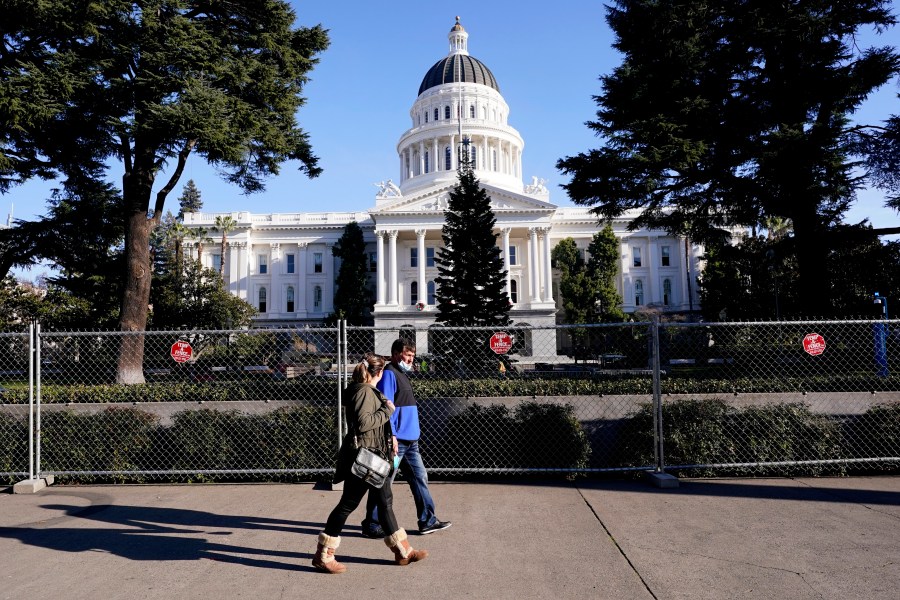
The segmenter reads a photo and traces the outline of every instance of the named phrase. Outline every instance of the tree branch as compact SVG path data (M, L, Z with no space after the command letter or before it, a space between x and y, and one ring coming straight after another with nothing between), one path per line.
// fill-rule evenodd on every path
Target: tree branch
M187 159L193 148L197 144L197 139L192 139L186 141L184 146L178 156L178 163L176 168L166 185L157 193L152 220L158 223L161 218L165 200L180 178L183 172Z

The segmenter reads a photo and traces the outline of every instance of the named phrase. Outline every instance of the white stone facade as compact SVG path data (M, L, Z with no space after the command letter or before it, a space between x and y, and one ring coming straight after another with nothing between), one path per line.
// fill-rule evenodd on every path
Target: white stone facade
M390 179L378 184L373 207L366 212L273 214L231 213L238 227L228 235L225 277L228 290L260 309L259 325L319 323L332 312L338 262L330 252L348 222L356 221L362 228L370 263L375 327L398 328L412 325L422 329L435 322L434 282L437 272L433 261L439 247L449 193L457 181L457 151L466 147L475 163L475 174L490 197L496 217L497 242L508 270L507 290L513 301L510 315L515 323L549 327L556 324L559 303L558 284L551 265L551 250L561 239L572 237L584 251L601 226L587 208L560 207L552 203L544 180L534 177L523 183L522 166L523 138L507 123L509 108L495 86L470 81L460 67L450 81L423 89L410 110L412 124L398 142L399 184ZM696 286L702 249L661 231L627 231L632 212L611 223L621 243L621 263L616 282L626 313L651 305L670 312L699 308ZM467 36L458 22L450 32L450 58L468 55ZM217 213L185 214L185 226L213 228ZM218 268L220 241L204 244L203 261L208 266Z

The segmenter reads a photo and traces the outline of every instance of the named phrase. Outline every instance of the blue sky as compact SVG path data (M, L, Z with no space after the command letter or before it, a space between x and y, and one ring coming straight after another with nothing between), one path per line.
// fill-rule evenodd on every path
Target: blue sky
M464 0L445 4L398 0L388 3L293 2L300 25L321 24L330 31L331 46L322 56L305 91L308 103L299 113L299 121L308 133L324 173L312 181L296 171L296 165L285 164L280 175L268 180L266 191L249 197L222 181L198 156L191 157L181 181L167 200L167 209L177 213L177 199L186 180L192 177L201 191L205 212L248 210L253 212L360 211L374 207L375 181L400 178L395 144L411 123L409 113L421 81L428 68L448 53L447 35L458 14L469 36L469 53L490 67L510 108L509 122L524 137L523 175L547 178L553 203L571 205L560 186L566 179L554 168L557 159L597 147L598 141L584 124L597 110L591 96L600 93L599 75L607 73L621 61L611 46L613 37L604 19L603 2L577 0L555 4L530 0L485 2ZM35 181L0 196L0 214L4 218L13 203L15 218L30 219L43 213L50 184ZM883 193L865 190L846 220L854 222L867 218L877 227L900 226L900 215L883 207ZM891 82L870 98L858 121L876 122L900 110L898 81ZM867 31L862 43L900 45L900 27L878 37ZM167 180L165 174L157 179L157 189ZM121 174L114 168L110 174L117 179Z

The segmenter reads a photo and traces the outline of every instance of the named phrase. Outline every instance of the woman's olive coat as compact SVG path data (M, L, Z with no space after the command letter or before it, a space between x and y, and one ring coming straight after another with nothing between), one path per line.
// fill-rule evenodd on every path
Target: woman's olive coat
M392 448L390 417L394 410L382 393L369 383L351 383L345 391L343 403L346 413L348 432L343 440L334 479L335 483L342 481L348 476L358 447L364 447L380 451L384 456L390 460Z

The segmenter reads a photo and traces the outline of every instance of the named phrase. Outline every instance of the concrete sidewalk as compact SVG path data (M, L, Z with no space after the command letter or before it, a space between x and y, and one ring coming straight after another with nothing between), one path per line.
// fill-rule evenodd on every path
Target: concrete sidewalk
M336 577L317 573L309 566L316 535L340 494L304 485L53 486L35 495L0 494L0 598L84 598L101 599L381 597L420 598L566 598L669 599L686 598L895 599L900 597L900 476L810 479L682 480L680 489L662 490L634 481L585 480L566 482L433 483L440 518L453 520L452 528L429 536L412 535L416 523L412 499L405 484L397 484L395 505L400 523L411 530L410 542L431 552L428 560L406 567L393 566L383 542L360 537L361 508L350 518L338 555L349 571Z

